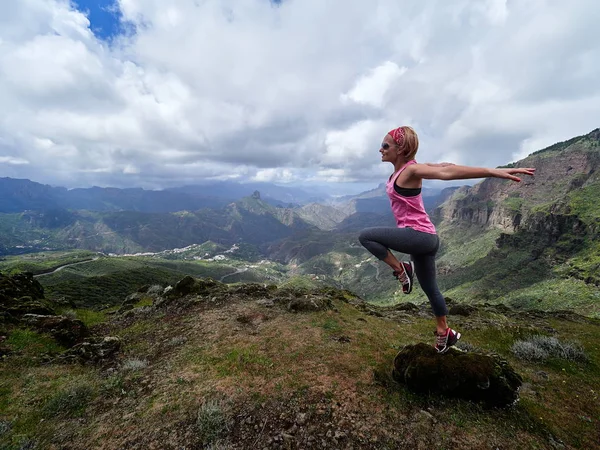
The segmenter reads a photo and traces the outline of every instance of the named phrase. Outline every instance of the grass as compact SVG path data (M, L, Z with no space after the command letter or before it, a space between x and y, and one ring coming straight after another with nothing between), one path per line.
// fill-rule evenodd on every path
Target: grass
M125 328L108 324L123 340L122 366L138 361L131 370L104 371L88 366L48 365L32 359L27 365L0 364L0 420L10 421L11 429L0 438L0 445L12 445L25 439L35 439L45 445L68 428L78 443L86 442L89 448L103 446L122 447L126 439L163 439L163 433L180 436L191 431L202 445L215 445L227 436L234 417L246 417L254 407L269 424L279 427L278 416L296 405L310 412L309 406L340 405L339 416L330 416L328 423L347 414L384 440L385 429L421 439L437 439L427 444L434 448L449 447L456 438L466 448L482 443L502 447L518 438L525 448L545 447L549 433L573 447L592 448L600 411L596 393L600 380L600 347L597 342L598 325L552 320L546 326L555 330L559 341L577 340L589 358L586 363L553 358L543 361L523 361L510 352L516 342L531 337L532 329L528 319L512 319L493 312L481 312L473 325L464 327L464 341L476 348L501 354L521 373L531 389L522 393L519 405L512 410L490 411L468 402L413 394L390 382L377 381L389 379L390 364L401 345L431 341L432 319L415 317L408 324L365 315L347 304L335 301L336 310L297 314L262 307L250 302L233 305L230 309L192 310L180 316L154 317L136 321ZM437 436L431 436L417 419L419 410L429 411L439 419ZM258 326L239 323L235 318L259 312L269 317ZM227 398L227 403L210 405L212 400ZM311 425L320 426L313 409ZM283 405L281 411L261 404ZM540 372L547 372L547 379L540 379ZM349 338L341 342L335 338L341 336Z
M597 200L600 196L600 182L596 182L576 190L569 194L569 204L571 208L571 213L577 215L580 219L586 223L591 224L600 222L600 204Z
M109 310L98 311L94 310L86 309L70 309L57 309L57 314L61 315L65 315L81 321L89 328L94 326L105 322L107 318L106 314Z
M494 300L494 303L505 304L516 308L546 310L569 310L592 317L600 317L600 291L594 286L577 279L555 279L542 280L525 288L512 290Z
M102 309L121 304L125 297L145 285L172 285L187 275L200 278L209 277L218 280L222 277L236 272L237 267L245 267L245 264L238 261L215 262L201 261L190 262L146 257L104 257L96 260L66 268L58 272L37 278L44 288L46 297L51 301L70 302L78 308L87 309ZM254 267L233 277L227 278L227 282L273 281L281 278L280 268L275 264Z
M53 355L59 353L65 349L49 336L38 333L32 330L24 329L12 329L5 343L12 351L17 353L26 357L38 357L47 354Z
M24 272L41 273L66 264L70 264L90 260L99 255L95 252L82 250L75 250L71 251L50 251L39 253L33 253L15 256L4 256L0 262L0 272L10 275L17 273Z
M88 385L77 385L58 392L48 399L42 408L41 413L44 418L52 418L59 416L70 418L81 417L94 395L93 389Z
M495 229L491 229L484 232L478 230L471 235L462 233L457 233L455 229L451 230L440 230L441 242L440 256L437 260L437 263L440 268L447 267L455 268L460 267L467 267L475 263L486 256L492 249L496 248L496 242L502 231Z

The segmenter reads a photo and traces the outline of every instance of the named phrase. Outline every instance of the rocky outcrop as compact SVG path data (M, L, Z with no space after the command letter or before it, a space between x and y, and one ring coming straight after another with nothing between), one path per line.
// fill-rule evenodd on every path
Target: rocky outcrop
M28 272L11 276L7 276L0 273L0 321L6 321L17 320L26 314L34 314L51 315L55 314L49 303L45 301L43 288L39 282L33 278L33 274Z
M22 324L41 332L49 334L58 342L66 347L70 347L82 341L84 337L89 336L89 331L85 324L80 320L74 319L59 315L49 315L25 314L21 319Z
M309 289L300 287L285 287L279 288L275 285L271 285L255 283L247 283L237 286L230 286L224 283L209 278L197 279L190 276L186 276L174 285L165 288L163 294L154 299L153 306L157 308L185 308L199 302L214 306L233 301L260 301L272 306L279 305L293 312L303 312L327 310L333 308L332 301L336 299L348 302L348 301L357 297L348 291L327 287Z
M570 141L535 153L513 165L520 167L536 167L535 177L523 176L521 184L493 178L486 179L472 187L461 187L443 204L434 210L431 215L436 224L451 223L466 226L475 226L500 229L506 232L514 232L526 221L534 207L556 203L558 199L563 199L572 191L580 188L592 179L597 180L597 174L600 164L598 131L595 130L589 134Z
M395 380L406 385L411 390L421 393L433 393L482 402L488 406L501 407L513 405L518 399L522 379L506 361L495 355L487 355L462 351L452 348L444 354L440 354L431 346L419 342L419 344L404 347L397 355L394 360L393 376Z
M64 361L97 362L115 353L120 347L120 341L116 338L89 337L90 332L86 325L80 320L56 314L45 299L42 286L33 277L32 273L24 273L10 277L0 274L0 357L11 356L11 348L3 343L15 329L26 328L51 336L61 345L69 349L58 357Z
M118 337L108 336L106 337L97 337L89 338L64 352L56 359L59 361L69 363L94 364L99 364L114 357L121 347L121 342Z

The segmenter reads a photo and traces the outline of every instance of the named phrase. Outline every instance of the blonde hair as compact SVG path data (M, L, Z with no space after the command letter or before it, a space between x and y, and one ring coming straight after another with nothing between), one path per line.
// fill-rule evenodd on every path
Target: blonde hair
M418 136L414 129L408 126L402 126L404 133L404 138L399 146L400 151L404 154L406 160L413 160L418 150L419 145L419 141Z

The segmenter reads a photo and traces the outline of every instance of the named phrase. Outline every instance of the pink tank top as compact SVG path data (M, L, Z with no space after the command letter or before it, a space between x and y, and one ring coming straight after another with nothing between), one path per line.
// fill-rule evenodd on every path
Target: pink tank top
M394 186L397 178L408 165L415 164L415 159L408 162L399 170L391 176L386 185L386 191L391 203L391 208L399 228L404 228L409 227L415 230L431 234L436 234L436 230L425 210L421 194L416 196L406 197L399 194L395 191Z

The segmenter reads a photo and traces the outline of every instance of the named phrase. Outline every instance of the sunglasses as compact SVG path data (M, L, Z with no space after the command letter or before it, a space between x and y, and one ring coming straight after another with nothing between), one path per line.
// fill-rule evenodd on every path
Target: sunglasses
M381 146L382 149L386 150L390 148L390 145L387 143L382 143Z

